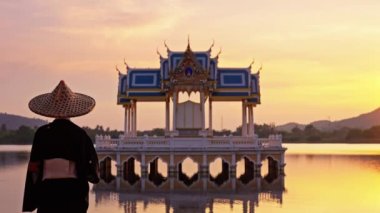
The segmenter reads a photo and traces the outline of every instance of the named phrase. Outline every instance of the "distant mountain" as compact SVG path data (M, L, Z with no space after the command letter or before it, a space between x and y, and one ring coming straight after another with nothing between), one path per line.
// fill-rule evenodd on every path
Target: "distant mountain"
M353 128L366 129L371 128L371 127L376 125L380 125L380 108L377 109L369 113L359 115L359 116L342 120L335 122L337 127L349 127Z
M4 113L0 113L0 125L1 127L4 123L5 124L7 129L10 130L15 130L19 128L19 127L23 125L28 126L34 128L34 127L38 127L44 125L48 123L46 120L44 120L33 118L29 118L21 116Z
M304 129L304 128L306 125L293 122L292 122L290 123L289 123L277 126L274 128L278 131L282 131L291 132L292 129L296 127L301 128L299 129Z
M315 121L311 123L309 123L318 129L322 131L327 131L331 130L330 131L334 129L338 129L337 128L334 123L335 122L332 122L328 120L322 120L318 121Z
M321 120L310 123L312 125L318 129L322 131L330 131L342 128L344 127L362 129L368 129L374 126L380 125L380 108L368 113L362 114L358 116L351 118L335 121L332 122L327 120ZM282 125L276 127L276 130L281 131L285 131L289 132L295 127L302 129L306 126L305 124L301 124L292 122L293 123L289 123Z

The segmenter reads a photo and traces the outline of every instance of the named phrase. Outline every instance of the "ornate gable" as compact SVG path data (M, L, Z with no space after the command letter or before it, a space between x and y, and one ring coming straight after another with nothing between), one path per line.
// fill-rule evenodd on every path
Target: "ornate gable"
M209 72L200 65L191 49L189 45L188 46L181 61L180 62L177 67L176 67L169 73L169 77L171 82L177 85L198 85L206 83L208 78Z

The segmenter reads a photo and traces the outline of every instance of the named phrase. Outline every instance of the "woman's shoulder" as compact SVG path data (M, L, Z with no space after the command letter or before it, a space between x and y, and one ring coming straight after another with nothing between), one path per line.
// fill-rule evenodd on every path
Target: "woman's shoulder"
M39 134L48 130L51 128L51 123L49 123L44 125L43 125L37 128L36 133L37 134Z
M87 132L82 128L76 124L71 121L69 121L69 125L71 126L72 131L74 131L78 134L85 135L83 136L88 136Z

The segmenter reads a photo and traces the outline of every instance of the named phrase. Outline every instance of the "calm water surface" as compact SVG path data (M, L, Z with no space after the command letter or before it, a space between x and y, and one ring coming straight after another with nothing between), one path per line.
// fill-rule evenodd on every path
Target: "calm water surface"
M90 193L90 213L104 213L141 212L148 213L171 212L287 212L306 212L311 213L318 212L380 212L380 145L358 145L336 144L327 145L317 144L288 144L285 171L286 175L282 181L274 181L272 185L262 181L261 192L247 190L237 193L227 192L187 193L183 192L159 193L117 192L112 186L102 187L93 187ZM0 211L6 213L21 212L22 200L26 168L29 155L30 146L0 146Z

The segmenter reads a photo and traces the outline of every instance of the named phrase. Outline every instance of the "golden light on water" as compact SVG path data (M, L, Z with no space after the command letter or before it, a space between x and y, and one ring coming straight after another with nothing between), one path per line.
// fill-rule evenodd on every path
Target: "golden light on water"
M287 172L289 175L286 180L287 190L284 201L283 208L288 209L299 210L303 208L311 212L351 212L355 211L366 212L377 212L380 208L380 204L377 202L380 198L379 192L380 188L380 183L377 181L380 177L380 165L379 158L375 157L377 165L374 168L368 165L368 160L362 160L357 156L322 156L318 155L312 156L291 156L287 156ZM293 199L299 199L302 197L304 202L295 203L290 201L288 203L286 198ZM261 210L265 211L265 208Z
M292 213L299 212L319 213L324 212L328 213L345 212L380 212L380 174L380 155L375 153L380 152L380 145L368 144L357 145L353 144L341 144L340 149L338 145L308 144L287 144L288 149L286 157L285 178L285 190L282 195L282 202L278 203L268 197L265 193L258 196L259 200L257 205L249 202L245 202L240 199L238 193L236 198L231 200L226 198L224 192L216 193L212 206L214 212L243 212L253 207L255 212L261 213L274 212ZM196 195L188 192L179 193L169 202L170 206L166 207L167 202L162 196L170 196L170 193L146 194L147 193L135 194L121 191L111 190L113 184L111 182L110 190L95 191L91 189L90 196L90 204L89 213L122 213L134 211L144 213L173 212L193 212L202 209L209 213L210 209L209 201L203 200L202 196L213 193L200 194ZM13 146L2 146L0 152L1 157L0 166L1 178L0 185L4 193L0 193L0 203L4 211L11 212L15 209L20 209L26 168L26 152L30 147L19 149L22 153L14 154L17 148ZM255 200L254 196L250 197L239 195L243 198ZM322 148L325 153L313 152ZM136 200L136 202L125 202Z
M309 154L332 155L380 155L380 153L379 144L347 144L337 143L335 144L318 144L317 146L313 146L313 149L310 149L310 144L286 144L283 146L287 147L290 147L287 152L287 154Z
M284 212L288 213L299 212L305 212L316 213L325 212L329 213L342 212L380 212L380 205L378 202L380 198L380 175L380 145L376 144L285 144L288 148L286 157L285 180L285 188L282 203L278 203L272 200L267 198L263 195L259 196L259 206L249 202L245 203L239 199L233 200L218 198L214 199L212 206L214 212L243 212L251 208L255 208L254 212ZM182 212L198 210L202 204L194 197L185 201L178 198L171 206L168 212L184 211ZM137 202L134 208L139 212L149 212L164 211L164 200L157 199L152 203L145 207L142 202ZM116 208L112 202L104 202L93 212L102 212L101 209L113 209L113 212L122 212L122 209L128 206L122 205ZM221 159L217 158L210 166L210 172L214 176L220 172ZM245 171L241 161L237 161L237 178ZM266 175L267 165L263 161L262 175ZM206 212L210 211L210 206L205 206Z

